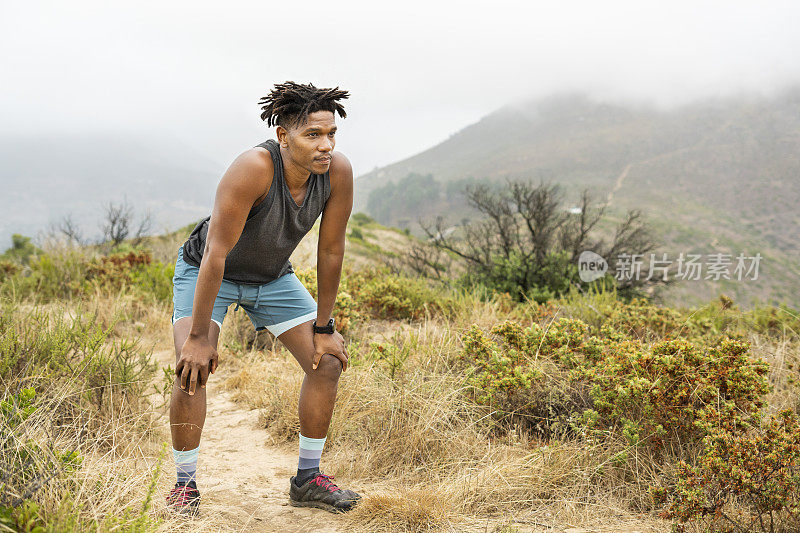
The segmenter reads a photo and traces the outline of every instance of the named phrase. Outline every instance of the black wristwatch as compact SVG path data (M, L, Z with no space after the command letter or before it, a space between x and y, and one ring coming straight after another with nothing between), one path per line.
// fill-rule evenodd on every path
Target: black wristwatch
M316 320L314 320L313 325L313 329L314 333L331 334L335 331L334 326L335 322L332 316L326 326L318 326Z

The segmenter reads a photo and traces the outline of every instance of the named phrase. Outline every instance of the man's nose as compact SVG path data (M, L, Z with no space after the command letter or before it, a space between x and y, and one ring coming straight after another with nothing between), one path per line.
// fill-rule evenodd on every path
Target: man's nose
M328 151L332 150L333 146L332 142L327 138L325 138L320 145L319 148L322 151Z

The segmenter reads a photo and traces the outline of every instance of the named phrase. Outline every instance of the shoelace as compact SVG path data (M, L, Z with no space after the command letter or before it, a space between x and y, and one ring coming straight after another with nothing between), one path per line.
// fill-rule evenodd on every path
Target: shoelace
M182 486L180 487L176 487L172 489L169 500L173 505L182 506L188 506L196 496L197 491L196 490L186 486Z
M330 476L323 474L318 474L309 482L315 483L319 486L331 492L339 490L338 486L333 483L334 476Z

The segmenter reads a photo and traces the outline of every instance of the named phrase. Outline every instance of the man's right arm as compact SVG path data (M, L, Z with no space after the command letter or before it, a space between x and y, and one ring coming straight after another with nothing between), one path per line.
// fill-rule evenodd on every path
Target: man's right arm
M273 173L272 158L256 150L249 150L236 158L221 179L217 189L214 205L210 219L204 252L200 266L193 301L192 324L189 336L183 347L176 372L180 378L181 387L193 393L195 383L205 384L209 370L214 371L216 367L216 351L210 344L208 337L213 305L221 285L227 255L239 240L250 210L255 202L271 185Z

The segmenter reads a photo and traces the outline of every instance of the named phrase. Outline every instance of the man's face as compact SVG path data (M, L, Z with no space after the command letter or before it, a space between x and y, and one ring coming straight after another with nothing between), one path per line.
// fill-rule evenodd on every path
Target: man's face
M303 124L290 127L283 136L279 134L279 138L284 141L293 162L315 174L323 174L330 168L331 155L335 145L335 136L336 128L334 113L329 111L316 111L308 115L307 121Z

